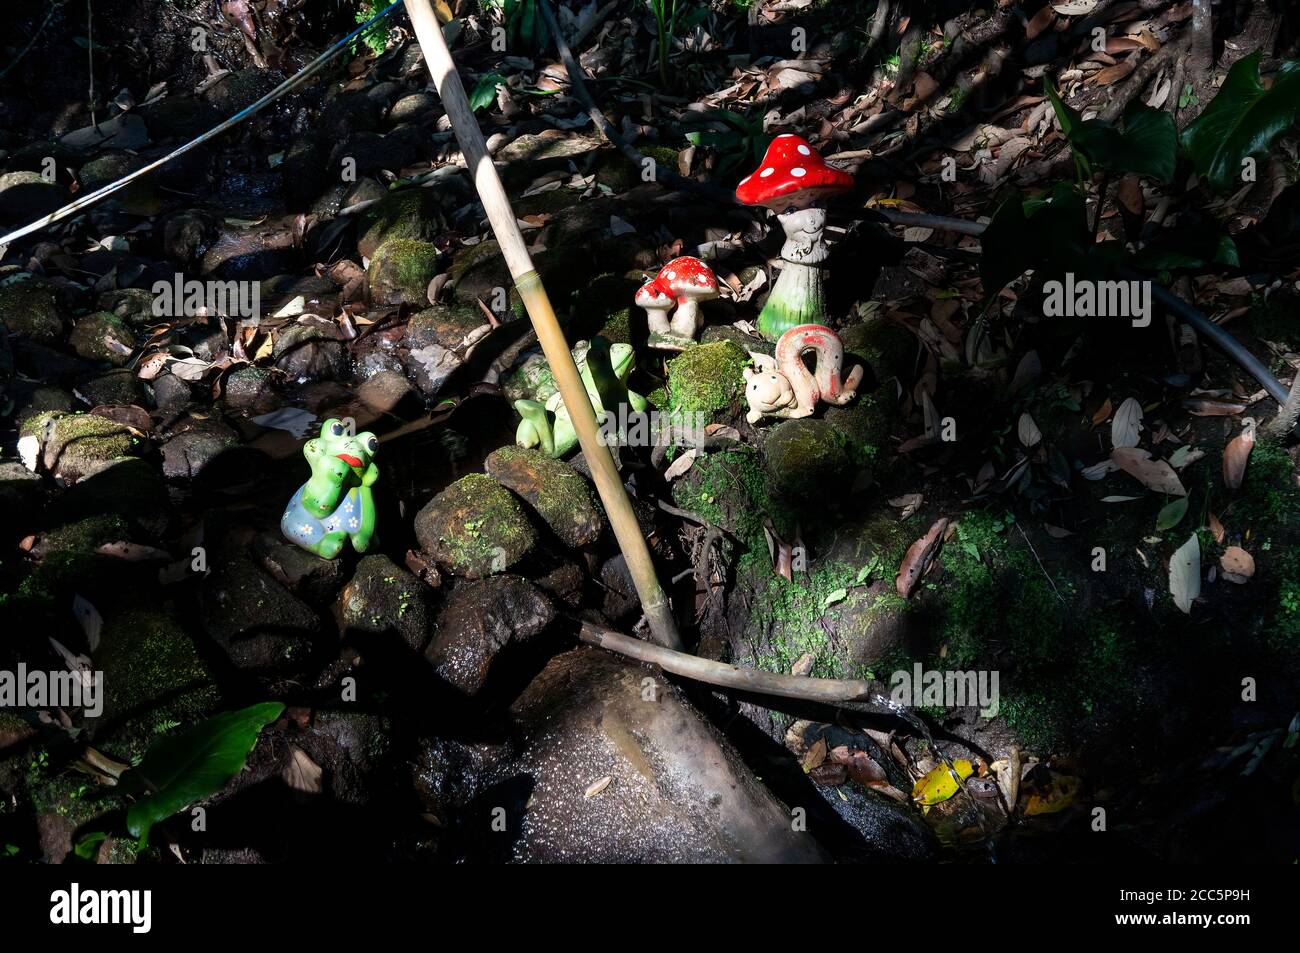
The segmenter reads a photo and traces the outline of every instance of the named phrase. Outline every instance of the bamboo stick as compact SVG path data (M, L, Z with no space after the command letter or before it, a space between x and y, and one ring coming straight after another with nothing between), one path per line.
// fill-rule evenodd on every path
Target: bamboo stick
M429 69L506 262L551 369L632 578L655 641L674 650L682 646L667 598L658 580L651 556L609 449L601 441L593 407L540 278L534 268L512 208L491 159L429 0L405 0L406 8Z

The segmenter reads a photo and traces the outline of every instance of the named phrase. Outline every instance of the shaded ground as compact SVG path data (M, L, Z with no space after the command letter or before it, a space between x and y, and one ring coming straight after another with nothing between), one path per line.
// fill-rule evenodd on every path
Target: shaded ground
M622 134L667 168L728 190L754 169L770 135L796 131L856 178L856 191L834 207L829 318L867 375L855 401L798 421L747 423L740 370L764 345L749 333L779 267L780 233L763 214L661 187L593 131L552 51L510 20L506 52L491 46L503 13L460 2L449 30L467 88L485 90L480 118L571 343L599 336L637 349L630 387L658 408L704 412L711 426L706 450L680 475L679 454L624 447L622 469L692 653L778 672L880 680L913 667L998 674L1000 713L916 700L936 743L907 720L707 692L573 644L577 616L632 630L638 606L580 455L561 462L515 449L515 398L535 395L534 344L416 48L401 24L251 122L90 212L3 250L0 271L4 539L1 667L64 668L56 643L106 673L105 716L0 711L0 849L19 859L128 861L337 859L910 860L1294 859L1300 504L1295 442L1265 432L1278 407L1246 372L1174 322L1044 318L1042 278L1020 277L999 293L981 285L976 239L938 229L885 227L872 208L984 218L1011 194L1037 193L1075 171L1041 82L1048 75L1077 110L1109 112L1138 97L1185 127L1204 108L1229 65L1257 48L1269 64L1295 55L1294 27L1261 4L1224 4L1206 67L1197 68L1190 4L1103 3L1070 15L1042 5L716 5L689 10L666 88L653 64L653 20L632 4L562 8L561 21L601 106ZM318 16L293 3L104 3L88 41L83 11L23 4L3 57L25 63L0 81L0 168L54 178L0 181L0 221L14 227L165 152L260 96L355 22L354 3ZM1289 383L1297 370L1295 130L1277 141L1256 184L1228 198L1143 180L1090 184L1099 234L1148 243L1159 226L1234 235L1240 260L1159 274ZM289 704L195 831L182 813L138 852L124 836L124 801L91 751L123 764L205 715L270 698ZM283 504L308 475L301 442L333 417L379 436L378 539L368 555L321 561L279 537ZM642 280L681 253L708 258L724 284L697 347L676 358L646 348L646 315L631 299ZM159 314L154 284L177 275L256 286L264 320L250 328L224 312ZM1122 471L1099 473L1136 405L1140 447L1176 467L1187 508ZM923 813L910 795L942 756L976 762L963 791ZM1184 612L1171 596L1169 561L1194 533L1201 553L1200 597ZM97 120L127 108L123 137L103 145L60 139L89 125L87 46L93 46ZM895 584L910 546L943 518L942 545L906 599ZM1262 424L1239 487L1225 481L1224 452L1251 419ZM206 54L182 41L201 28ZM1092 837L1101 807L1110 837Z

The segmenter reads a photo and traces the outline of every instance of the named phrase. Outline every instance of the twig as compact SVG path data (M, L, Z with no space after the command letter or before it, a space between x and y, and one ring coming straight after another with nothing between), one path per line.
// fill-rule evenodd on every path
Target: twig
M661 667L666 671L708 684L742 691L832 705L850 703L865 706L897 717L898 709L887 704L876 683L863 680L818 678L770 673L750 668L736 666L668 649L583 621L578 637L585 643Z
M55 14L64 6L67 0L56 0L49 8L43 21L28 42L16 56L0 73L0 80L8 75L23 59L43 33Z
M1061 601L1063 605L1068 605L1058 589L1055 583L1045 567L1035 548L1019 522L1016 523L1017 527L1029 548L1040 568L1043 572L1057 597Z
M87 0L86 4L87 24L87 47L89 80L88 97L88 104L92 127L98 129L98 124L96 118L95 97L94 60L93 22L93 0Z
M1100 113L1101 118L1108 122L1114 122L1120 115L1131 99L1140 94L1147 84L1159 69L1172 58L1176 58L1186 51L1191 44L1192 32L1187 29L1177 39L1165 45L1134 70L1127 81L1117 92L1115 97Z

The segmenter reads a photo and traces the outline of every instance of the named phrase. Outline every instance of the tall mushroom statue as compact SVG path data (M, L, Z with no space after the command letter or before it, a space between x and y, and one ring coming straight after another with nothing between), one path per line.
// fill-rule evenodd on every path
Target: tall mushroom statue
M828 249L822 236L827 216L821 201L832 195L849 191L854 187L851 175L829 166L807 141L796 135L783 133L771 142L758 169L740 182L736 190L737 199L746 205L760 205L774 210L787 238L780 254L784 264L757 322L763 336L773 342L792 327L807 324L826 325L824 286Z

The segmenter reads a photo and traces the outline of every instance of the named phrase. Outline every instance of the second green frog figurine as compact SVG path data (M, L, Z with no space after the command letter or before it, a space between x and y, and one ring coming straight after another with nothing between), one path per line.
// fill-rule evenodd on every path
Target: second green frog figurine
M311 468L311 477L291 498L282 517L281 528L285 537L305 549L327 559L335 559L349 539L357 552L366 552L374 535L376 519L372 487L380 473L373 459L378 447L377 437L369 431L354 435L341 419L330 418L322 424L320 436L307 442L303 452Z

